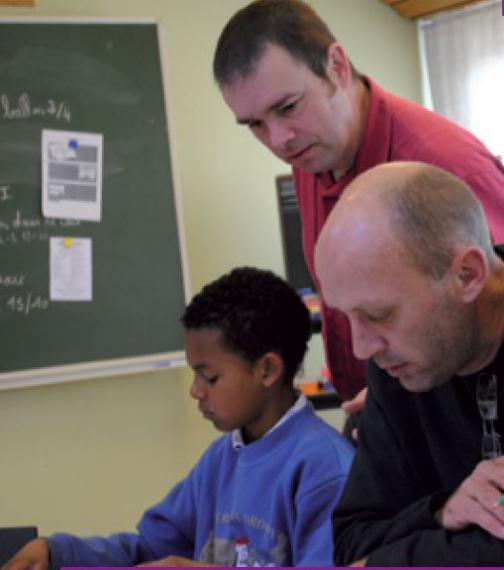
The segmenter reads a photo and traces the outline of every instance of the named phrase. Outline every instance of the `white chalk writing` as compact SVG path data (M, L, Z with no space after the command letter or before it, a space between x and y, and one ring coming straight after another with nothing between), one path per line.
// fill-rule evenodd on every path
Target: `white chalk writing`
M12 196L10 186L4 185L0 185L0 203L5 202L12 199Z
M27 316L34 311L38 311L47 310L49 305L48 299L38 295L29 292L23 295L15 295L8 297L8 298L5 304L6 309L11 312L21 314Z
M0 287L22 287L25 283L25 275L20 275L16 274L10 275L0 274Z
M11 100L8 95L4 94L0 96L0 115L3 120L26 120L34 116L51 117L55 119L70 123L71 119L71 111L66 102L50 99L40 104L33 104L28 93L22 93L14 103Z
M0 246L5 245L14 245L22 243L30 243L38 241L47 241L49 238L49 232L50 228L69 228L81 226L81 220L65 219L53 219L47 218L43 219L35 216L25 216L20 210L16 210L9 218L0 219Z

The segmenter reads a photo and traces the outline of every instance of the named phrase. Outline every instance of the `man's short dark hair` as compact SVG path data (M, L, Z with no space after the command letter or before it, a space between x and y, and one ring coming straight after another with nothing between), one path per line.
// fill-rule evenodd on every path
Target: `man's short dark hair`
M236 79L245 77L250 74L261 57L268 44L274 44L283 48L295 59L305 63L312 72L323 79L327 79L326 68L328 47L336 40L327 26L311 7L299 0L257 0L238 11L227 23L220 35L214 55L213 70L215 79L220 86L229 85Z
M186 308L181 320L186 329L214 329L220 331L224 349L236 354L250 364L254 364L259 358L268 352L274 352L283 359L285 368L284 381L291 382L304 357L310 335L310 318L308 310L297 293L282 279L270 271L247 267L240 267L205 286L192 300Z

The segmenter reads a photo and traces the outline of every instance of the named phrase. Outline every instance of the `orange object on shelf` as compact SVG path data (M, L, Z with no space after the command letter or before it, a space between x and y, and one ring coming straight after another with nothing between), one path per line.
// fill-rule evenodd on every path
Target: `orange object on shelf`
M320 382L316 381L312 382L304 382L298 385L297 388L298 388L306 395L314 395L320 393L321 389Z

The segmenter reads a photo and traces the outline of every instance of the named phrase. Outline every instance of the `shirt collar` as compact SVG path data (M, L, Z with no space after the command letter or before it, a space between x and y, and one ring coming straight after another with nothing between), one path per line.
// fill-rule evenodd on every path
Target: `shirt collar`
M307 406L311 405L304 394L300 394L292 407L287 410L287 411L270 430L264 434L263 438L266 437L297 413ZM236 429L231 432L231 442L234 450L238 450L246 446L243 440L241 429Z

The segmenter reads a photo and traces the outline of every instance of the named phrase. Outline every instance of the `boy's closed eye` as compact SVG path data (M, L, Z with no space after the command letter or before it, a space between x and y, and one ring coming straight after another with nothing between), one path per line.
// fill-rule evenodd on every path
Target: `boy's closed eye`
M210 385L214 385L217 381L219 377L218 375L214 375L204 374L204 373L200 371L200 376Z

